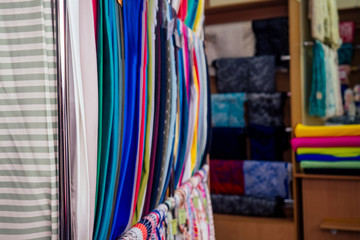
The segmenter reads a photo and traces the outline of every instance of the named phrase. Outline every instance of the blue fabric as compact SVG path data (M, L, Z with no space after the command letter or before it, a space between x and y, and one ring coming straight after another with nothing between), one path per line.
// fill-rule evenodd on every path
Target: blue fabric
M276 197L289 198L290 196L289 185L292 177L291 173L292 165L291 163L281 162L255 161L253 160L251 161L244 161L243 166L244 179L245 187L245 195L259 197Z
M248 135L250 139L251 149L251 159L256 160L270 160L274 161L283 159L283 152L288 146L290 138L285 132L285 127L269 127L260 125L250 124L247 130Z
M297 161L336 161L359 161L360 159L360 154L359 156L351 157L338 157L330 155L318 154L298 154L297 157Z
M189 110L187 96L186 92L185 77L183 74L184 73L183 58L182 49L178 49L178 65L179 71L178 69L179 78L178 83L179 81L179 88L180 110L180 114L181 122L180 127L180 132L179 151L177 156L175 172L175 181L174 179L175 189L177 185L178 185L183 167L184 161L185 161L186 145L188 133L188 120ZM178 28L178 33L180 33L180 24L177 24Z
M215 127L245 127L244 108L244 102L246 101L246 97L245 93L228 93L224 94L212 94L211 97L212 124Z
M143 6L143 0L137 0L135 1L128 1L123 5L125 57L125 79L124 126L121 169L118 187L114 219L111 232L110 239L116 239L125 229L128 223L130 217L133 192L135 170L138 138L139 98L139 82L141 47L141 14Z
M313 58L312 77L311 90L309 102L309 114L312 116L325 117L326 113L326 75L324 57L325 59L324 53L324 49L319 41L315 41L313 48Z

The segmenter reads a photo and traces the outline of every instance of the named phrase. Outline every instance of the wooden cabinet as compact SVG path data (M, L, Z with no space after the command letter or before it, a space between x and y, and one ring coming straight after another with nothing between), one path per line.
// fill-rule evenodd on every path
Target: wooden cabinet
M221 239L232 240L295 240L295 227L294 222L290 219L264 218L253 217L235 216L218 214L214 214L214 218L216 239L223 240Z
M360 239L360 181L356 180L322 179L302 179L302 193L304 240L351 240Z

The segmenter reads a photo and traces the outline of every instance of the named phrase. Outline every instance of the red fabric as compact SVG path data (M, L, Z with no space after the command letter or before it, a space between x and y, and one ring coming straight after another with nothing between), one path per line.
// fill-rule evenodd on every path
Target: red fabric
M353 22L347 21L349 22L340 22L339 26L340 36L344 44L345 43L353 43L354 39L355 29L355 23Z
M188 3L187 0L182 0L180 4L179 10L178 13L178 18L183 22L185 21L187 12L187 7Z
M244 195L244 184L243 165L243 161L235 160L210 160L210 183L211 193L216 194L225 194Z

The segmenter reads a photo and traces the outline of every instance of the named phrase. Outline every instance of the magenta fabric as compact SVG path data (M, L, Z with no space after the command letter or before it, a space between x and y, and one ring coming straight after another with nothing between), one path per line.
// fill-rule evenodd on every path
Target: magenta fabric
M354 42L355 28L355 23L350 21L346 21L348 22L340 22L339 24L339 28L340 36L344 44L345 43L352 43Z
M295 152L299 147L360 147L360 137L358 136L346 136L344 137L313 137L293 138L291 141L292 147Z

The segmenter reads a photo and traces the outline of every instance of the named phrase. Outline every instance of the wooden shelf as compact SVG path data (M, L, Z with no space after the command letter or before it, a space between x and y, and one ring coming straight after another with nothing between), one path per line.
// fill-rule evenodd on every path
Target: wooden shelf
M358 219L344 219L330 218L326 218L321 222L320 227L321 229L332 230L345 231L349 231L360 232L360 220Z
M314 174L296 173L295 176L295 178L304 179L316 179L333 180L351 180L360 181L360 176L355 176L337 175L330 175Z
M232 4L221 6L207 7L205 10L205 25L217 24L233 22L246 21L254 20L271 18L288 16L287 0L264 0L262 1L246 2L242 3Z
M246 216L234 215L224 214L220 214L214 213L214 218L220 219L224 219L233 221L238 222L242 222L267 223L277 223L275 222L282 223L293 223L293 218L282 218L266 217Z

